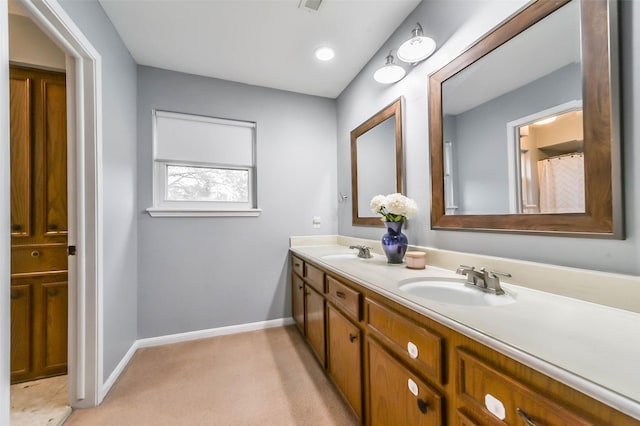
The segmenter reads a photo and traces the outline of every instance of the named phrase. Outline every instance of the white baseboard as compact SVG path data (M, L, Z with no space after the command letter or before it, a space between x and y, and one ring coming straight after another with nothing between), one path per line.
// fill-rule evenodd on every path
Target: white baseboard
M104 383L102 387L101 395L99 395L98 404L102 401L120 375L124 370L137 350L141 348L151 347L188 341L240 333L290 325L295 323L292 317L278 319L216 328L215 328L149 338L139 339L135 341L122 359Z

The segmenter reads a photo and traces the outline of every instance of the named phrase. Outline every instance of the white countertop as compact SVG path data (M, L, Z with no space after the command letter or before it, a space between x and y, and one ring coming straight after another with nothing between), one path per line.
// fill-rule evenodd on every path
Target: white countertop
M515 303L498 306L463 306L437 302L402 292L398 288L398 282L405 279L424 277L437 277L462 278L451 271L430 266L423 270L411 270L402 265L388 265L384 255L377 254L371 259L322 259L327 254L355 253L341 244L291 247L293 252L394 300L494 349L560 381L635 418L640 420L640 314L509 284L503 282L503 290L516 299Z

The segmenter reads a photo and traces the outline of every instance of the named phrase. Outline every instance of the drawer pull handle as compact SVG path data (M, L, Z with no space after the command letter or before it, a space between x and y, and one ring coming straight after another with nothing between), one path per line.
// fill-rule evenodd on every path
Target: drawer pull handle
M36 258L40 256L40 252L37 250L33 250L31 253L31 257Z
M340 291L337 291L336 294L337 297L343 299L345 299L346 296L344 292Z
M24 294L22 291L13 291L15 292L11 292L11 299L14 300L21 298Z
M295 268L296 267L300 267L302 265L299 263L294 263Z
M354 342L357 338L357 335L351 334L350 332L349 337L350 342Z
M47 290L47 295L50 296L54 296L58 295L58 290L54 289L51 289Z
M519 417L529 426L536 426L536 425L530 418L522 409L518 408L517 407L516 411Z
M298 287L300 289L304 288L303 287L303 285L299 284Z
M428 407L428 403L422 399L417 399L417 404L420 411L424 414L428 413L427 412Z

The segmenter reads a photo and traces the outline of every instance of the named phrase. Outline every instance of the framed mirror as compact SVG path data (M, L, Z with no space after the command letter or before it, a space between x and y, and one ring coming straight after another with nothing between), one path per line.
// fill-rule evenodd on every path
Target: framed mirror
M429 100L432 203L432 228L617 238L622 238L622 220L620 146L618 131L616 5L614 0L537 0L511 17L442 68L429 76Z
M351 164L352 186L352 225L384 226L379 215L370 210L370 201L377 194L403 193L402 116L402 98L399 98L351 131Z

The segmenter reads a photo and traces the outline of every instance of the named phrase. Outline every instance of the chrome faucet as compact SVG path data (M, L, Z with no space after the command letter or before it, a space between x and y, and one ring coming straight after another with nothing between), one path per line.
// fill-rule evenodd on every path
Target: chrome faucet
M370 251L372 248L367 246L361 245L353 245L348 248L353 249L358 249L359 251L357 256L360 258L366 258L364 259L372 258L373 256Z
M457 268L456 273L462 275L466 275L466 285L474 287L486 292L498 295L500 295L505 293L500 284L500 276L505 277L511 277L511 274L497 271L488 271L484 268L477 270L472 266L461 265Z

